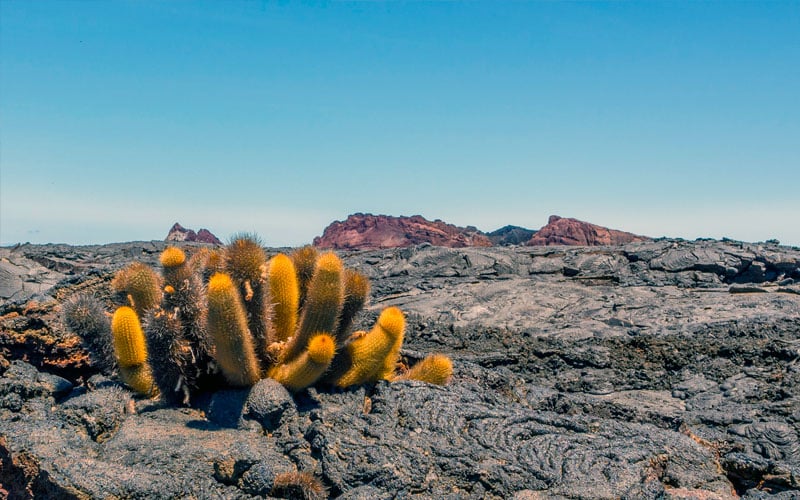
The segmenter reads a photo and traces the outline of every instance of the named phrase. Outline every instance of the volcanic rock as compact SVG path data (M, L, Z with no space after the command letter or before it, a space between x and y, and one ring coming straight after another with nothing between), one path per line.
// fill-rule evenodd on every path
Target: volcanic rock
M517 226L508 225L487 234L487 236L494 245L499 246L519 245L527 243L537 231Z
M368 274L372 283L371 304L356 326L368 329L383 308L396 305L408 314L403 362L411 365L425 353L442 352L454 360L453 382L443 387L410 381L377 384L336 391L311 388L293 396L269 379L249 389L228 389L203 396L189 409L134 396L116 381L94 374L88 360L70 370L59 368L61 354L35 351L47 339L78 342L60 324L59 305L77 293L91 293L106 300L113 271L135 259L154 264L165 243L86 247L28 245L14 250L0 249L0 262L13 262L12 277L37 286L33 296L0 300L0 353L12 362L0 363L0 497L25 498L249 498L273 494L277 475L301 472L321 480L331 498L379 498L762 499L797 499L800 486L800 289L800 249L725 241L658 240L603 247L507 247L450 249L428 245L342 253L346 264ZM59 254L78 271L69 275L44 266L31 276L23 269L39 262L58 262ZM41 339L26 346L24 337Z
M457 248L464 247L485 247L493 245L488 237L472 226L464 228L446 223L440 220L430 221L419 215L409 217L403 216L399 217L358 213L349 216L345 221L336 221L325 228L322 236L314 239L314 245L321 248L346 249L373 249L407 247L423 243L429 243L436 246Z
M216 245L222 245L222 242L213 234L207 229L203 228L196 232L190 229L184 228L183 226L176 222L170 230L165 240L169 242L195 242L206 243Z
M562 218L553 214L549 219L548 224L540 229L526 244L532 246L569 245L591 246L618 245L649 240L650 238L607 228L572 218Z

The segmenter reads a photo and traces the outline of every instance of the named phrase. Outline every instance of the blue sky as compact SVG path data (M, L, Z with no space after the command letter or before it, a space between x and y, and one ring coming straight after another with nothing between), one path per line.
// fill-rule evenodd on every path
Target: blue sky
M800 244L800 2L624 2L600 3L512 2L322 2L36 1L0 0L0 245L26 241L82 243L161 239L175 220L191 228L207 227L223 239L238 231L256 231L269 246L309 243L329 223L355 212L426 216L490 231L509 223L538 229L553 213L652 236L728 237L750 241L776 238L787 244Z

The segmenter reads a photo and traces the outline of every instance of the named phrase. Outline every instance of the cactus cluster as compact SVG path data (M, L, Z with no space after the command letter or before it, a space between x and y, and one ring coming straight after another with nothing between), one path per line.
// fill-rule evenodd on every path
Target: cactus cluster
M182 249L169 246L160 256L161 272L137 262L119 271L112 282L120 303L109 322L96 302L86 297L69 302L65 308L66 325L84 338L95 360L108 360L111 344L121 380L133 390L149 397L159 392L163 398L187 404L194 393L222 386L251 386L264 377L272 377L294 393L315 384L342 388L380 380L414 379L444 385L452 375L452 362L445 356L433 354L408 370L398 368L405 327L405 316L396 306L383 310L371 331L353 331L353 321L369 299L369 281L362 273L346 268L334 252L319 253L312 247L302 247L290 255L278 254L269 259L256 236L238 235L223 250L200 249L188 258Z

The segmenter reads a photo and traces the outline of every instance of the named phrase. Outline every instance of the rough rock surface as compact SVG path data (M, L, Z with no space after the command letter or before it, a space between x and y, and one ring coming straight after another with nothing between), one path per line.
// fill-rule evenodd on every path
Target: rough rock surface
M222 243L215 235L205 228L201 228L197 233L193 230L185 228L183 226L176 222L170 230L165 240L169 242L196 242L217 245L222 245Z
M27 337L69 340L58 320L59 303L76 292L92 292L106 298L111 273L134 258L154 263L163 242L97 247L31 246L0 250L0 263L27 269L11 275L36 292L0 303L0 350L0 397L0 488L12 498L252 498L286 493L273 489L277 474L302 470L321 480L332 498L546 498L789 499L800 494L800 249L738 242L662 240L609 247L532 247L451 249L429 246L344 253L346 263L367 273L373 282L372 303L361 322L368 326L383 307L396 304L408 313L409 324L403 357L411 363L430 351L443 352L454 358L454 381L444 388L416 382L383 383L344 391L308 390L293 397L272 381L264 380L251 389L225 390L201 398L193 408L177 408L138 398L84 364L67 370L47 360L60 354L35 351L44 341L21 341Z
M610 245L621 245L634 242L647 241L649 238L622 231L610 229L586 222L571 218L562 218L556 215L549 216L548 224L537 231L535 235L527 241L527 245L534 246L565 245L597 246Z
M493 245L488 237L473 227L461 228L444 222L440 220L430 221L421 216L399 217L356 213L350 216L344 221L335 221L325 228L322 236L314 239L314 245L322 248L345 249L374 249L407 247L424 243L428 243L439 246L455 248L476 246L485 247Z
M537 231L517 226L508 225L486 234L494 246L499 246L520 245L525 243L530 240Z

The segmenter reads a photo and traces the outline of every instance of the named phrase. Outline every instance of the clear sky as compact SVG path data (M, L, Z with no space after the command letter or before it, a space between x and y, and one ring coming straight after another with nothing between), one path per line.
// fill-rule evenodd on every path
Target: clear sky
M553 213L652 236L735 238L750 241L774 238L800 246L800 2L344 2L0 1L0 245L29 242L96 243L163 238L174 221L195 229L206 227L223 239L238 231L256 231L269 246L307 244L331 222L356 212L422 216L490 231L509 223L539 229Z

